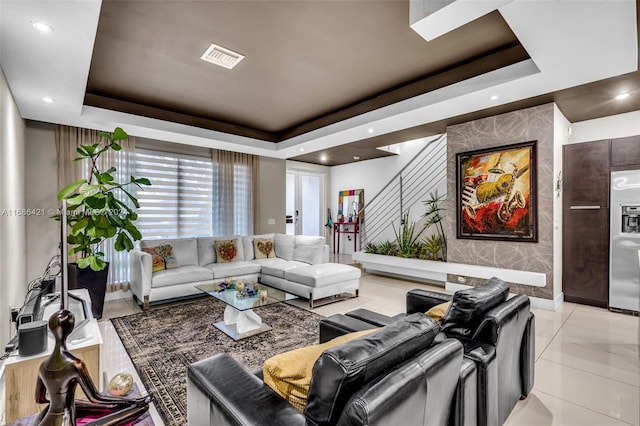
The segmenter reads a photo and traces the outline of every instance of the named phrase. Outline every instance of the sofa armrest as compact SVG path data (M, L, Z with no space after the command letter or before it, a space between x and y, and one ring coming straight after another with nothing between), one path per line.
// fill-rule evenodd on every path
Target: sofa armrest
M534 314L530 312L528 317L523 337L521 349L521 370L522 390L521 399L526 398L533 388L535 373L535 323Z
M222 353L190 365L187 371L187 400L188 422L190 426L231 425L280 425L284 426L306 425L306 417L286 401L257 377L242 366L227 354Z
M334 338L353 332L366 330L376 328L377 326L367 322L341 314L335 314L321 320L319 324L319 343L324 343Z
M329 263L330 249L329 245L324 245L323 251L322 262L323 263Z
M409 314L419 312L424 313L433 307L442 303L449 302L452 300L452 295L419 289L413 289L408 292L406 296L406 313Z
M345 315L349 317L357 319L371 324L378 327L382 327L390 324L394 322L400 318L396 317L392 317L375 312L365 309L356 309L356 310L348 312ZM404 317L406 315L401 313L400 317Z
M477 372L478 399L477 400L477 424L484 426L499 425L499 421L498 368L496 351L493 345L483 343L468 339L462 339L458 338L463 344L465 358L474 362L476 366Z
M141 301L145 301L145 297L149 296L151 288L152 274L152 256L148 253L142 251L137 247L130 252L130 285L132 293Z

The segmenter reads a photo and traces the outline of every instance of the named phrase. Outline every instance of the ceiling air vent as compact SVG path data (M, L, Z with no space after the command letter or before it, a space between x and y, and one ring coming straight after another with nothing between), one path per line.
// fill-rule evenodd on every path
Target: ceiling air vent
M230 69L234 68L244 57L244 55L238 53L225 48L221 46L215 44L211 44L201 57L202 60L224 67Z

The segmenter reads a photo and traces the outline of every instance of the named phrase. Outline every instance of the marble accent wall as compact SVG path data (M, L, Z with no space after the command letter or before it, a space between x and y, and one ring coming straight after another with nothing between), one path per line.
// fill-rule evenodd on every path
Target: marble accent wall
M448 245L447 255L450 262L497 267L545 273L547 282L545 288L520 285L512 285L511 291L547 299L553 299L553 207L554 185L553 167L554 139L554 114L553 103L539 106L447 127L448 142L447 151L447 193L452 195L447 197L446 208L450 214L446 230ZM498 146L503 146L537 139L537 187L538 219L538 243L456 239L456 157L457 153ZM480 280L468 279L466 285L477 285ZM454 277L449 277L450 282L458 282Z

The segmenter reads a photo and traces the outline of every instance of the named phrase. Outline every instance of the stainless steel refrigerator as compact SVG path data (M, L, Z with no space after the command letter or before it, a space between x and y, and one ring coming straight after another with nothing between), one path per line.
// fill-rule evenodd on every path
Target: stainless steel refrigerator
M609 308L640 312L640 263L639 259L640 241L640 170L612 171L611 176L610 211L610 262L609 275L610 279L609 292Z

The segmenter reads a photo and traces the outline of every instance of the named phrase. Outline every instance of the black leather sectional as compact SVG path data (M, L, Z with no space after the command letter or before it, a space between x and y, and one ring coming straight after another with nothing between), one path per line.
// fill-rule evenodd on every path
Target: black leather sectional
M386 325L414 312L424 312L443 302L452 301L452 305L442 321L442 332L448 337L460 341L464 347L464 357L475 365L477 376L477 394L475 398L467 395L469 403L459 408L464 418L457 420L458 424L501 425L505 422L518 400L526 398L533 386L535 357L534 352L534 315L530 311L529 297L522 295L517 295L507 300L509 287L500 279L492 278L483 285L457 292L452 296L440 293L421 290L413 290L407 293L407 314L390 317L362 309L356 310L343 315L334 315L322 321L320 327L321 342L348 332Z
M365 310L357 310L344 315L335 315L322 320L320 326L320 343L348 332L383 327L379 330L325 351L315 363L306 407L302 413L262 382L260 375L248 371L226 354L219 354L191 365L188 370L188 419L191 426L220 425L434 425L502 425L518 400L527 396L533 385L534 363L534 316L530 313L528 296L516 296L506 301L509 287L501 280L493 279L482 286L456 293L453 297L439 293L414 290L407 294L407 313L396 317L389 317ZM423 314L432 307L450 299L452 304L441 324Z
M263 382L259 376L248 371L225 353L190 365L187 376L189 426L228 425L323 425L450 425L459 415L465 395L475 398L475 366L463 357L463 345L458 340L446 338L437 322L420 313L406 316L380 330L325 351L315 363L306 407L303 412L297 410Z

